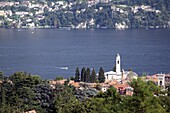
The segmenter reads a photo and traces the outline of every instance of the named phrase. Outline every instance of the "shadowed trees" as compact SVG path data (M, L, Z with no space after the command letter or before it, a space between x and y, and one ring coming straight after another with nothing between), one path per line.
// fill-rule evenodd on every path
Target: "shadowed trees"
M73 81L78 82L80 81L80 74L78 66L76 69L75 78L75 80Z
M98 82L97 81L96 73L94 68L92 69L92 73L90 69L90 68L85 69L85 67L83 67L81 71L81 75L80 79L81 77L80 81L90 83ZM75 78L77 75L77 68L76 71Z
M98 78L99 83L103 83L105 80L104 71L102 67L100 67Z
M96 73L94 68L93 68L90 78L90 82L93 83L95 83L97 81L96 78Z
M114 87L110 87L106 92L100 92L96 89L92 88L84 87L84 89L77 89L67 84L65 85L61 85L57 84L52 87L51 85L43 81L39 76L35 76L25 73L21 72L17 72L10 76L5 78L0 84L0 113L10 113L14 112L18 113L30 110L35 109L37 113L163 113L170 112L170 106L169 102L170 100L170 96L166 96L166 95L160 92L160 88L150 81L144 81L140 78L132 80L129 84L134 90L133 96L121 96L118 92ZM93 69L90 77L90 82L95 82L95 79L92 79L93 77L95 78L95 70ZM99 74L103 75L104 72L102 68L100 68ZM83 96L84 98L79 99ZM86 68L82 69L83 70Z

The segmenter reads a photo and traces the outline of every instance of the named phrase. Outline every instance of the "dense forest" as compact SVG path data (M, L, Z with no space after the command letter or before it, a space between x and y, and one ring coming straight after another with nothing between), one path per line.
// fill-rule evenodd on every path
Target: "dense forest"
M35 12L40 11L41 7L31 8L27 6L22 4L25 0L2 0L5 1L11 1L20 2L20 5L11 5L13 6L0 7L1 10L11 10L13 14L7 17L10 19L6 19L5 19L4 23L1 23L1 27L28 27L29 23L33 23L35 27L41 26L45 26L57 28L69 27L72 28L114 28L122 29L127 28L164 28L170 26L170 0L95 0L91 2L84 0L67 0L63 1L63 5L59 5L57 4L59 0L47 0L49 1L41 0L29 0L32 1L36 1L33 3L37 3L46 6L43 9L42 14L38 14ZM14 13L18 11L26 11L30 13L30 15L26 15L22 18ZM28 24L27 19L31 19ZM8 21L11 19L16 22ZM41 15L42 19L38 19ZM2 19L5 17L1 17Z
M96 92L95 90L86 88L80 91L72 86L68 85L67 82L63 85L56 84L55 88L51 87L47 80L41 80L40 76L28 74L25 72L17 72L7 77L1 71L0 76L0 113L20 113L24 111L28 111L34 109L38 113L166 113L170 112L170 88L166 91L167 90L162 90L151 81L146 82L139 78L134 80L130 82L130 86L134 88L134 92L133 96L123 96L118 93L114 87L110 87L106 92ZM81 96L83 98L76 98ZM61 77L57 77L58 80Z

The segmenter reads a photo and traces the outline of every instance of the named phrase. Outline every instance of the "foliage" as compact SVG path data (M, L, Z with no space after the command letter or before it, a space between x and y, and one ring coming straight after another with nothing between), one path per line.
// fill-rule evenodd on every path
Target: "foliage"
M159 97L160 99L159 103L160 101L160 103L166 111L168 113L170 112L170 102L169 104L170 100L170 97L168 96L161 96Z
M92 74L90 71L90 68L85 69L85 67L83 67L81 71L81 80L82 82L93 83L97 81L95 69L92 70Z
M116 72L116 64L113 68L113 71Z
M85 82L85 76L86 70L84 66L81 71L81 81L84 82Z
M132 72L133 71L132 68L130 68L127 70Z
M103 83L105 80L104 71L102 67L100 67L98 79L99 83Z
M97 81L96 78L96 73L94 68L93 68L90 78L90 82L93 83Z
M85 82L90 82L90 68L87 68L85 75Z
M80 101L86 101L84 100L88 99L92 97L95 97L98 93L99 91L93 88L85 88L83 89L76 89L74 92L75 97Z
M44 110L42 111L51 113L53 112L53 108L52 101L50 101L54 99L54 91L50 86L49 84L39 84L33 89L35 93L35 100L36 100L34 104L35 104L36 107L35 108L36 110L40 108L43 108Z
M168 96L170 96L170 83L168 86Z
M73 76L71 76L70 79L71 80L75 81L75 77Z
M80 81L80 77L79 68L77 66L75 76L75 80L73 81L78 82Z
M133 97L129 99L129 103L130 103L132 107L129 107L130 112L132 109L132 111L141 113L145 112L149 113L158 112L165 112L164 108L159 103L159 98L155 97L154 94L158 94L160 90L159 87L158 87L152 82L151 81L147 82L147 83L140 78L136 79L138 80L133 79L133 80L130 84L130 86L134 88L134 92Z
M5 108L1 110L6 110L12 108L13 110L13 112L20 112L29 110L36 107L34 106L35 100L35 96L34 87L42 82L41 78L39 76L29 75L27 73L23 72L16 72L8 78L4 80L2 84L1 85L1 100L2 108Z
M134 90L133 96L121 96L114 87L110 87L106 92L100 92L93 88L88 88L84 87L84 89L77 89L71 86L67 85L61 85L57 84L53 87L49 84L44 82L38 76L34 76L23 72L18 72L8 77L4 76L4 81L0 85L0 112L3 113L13 113L11 112L19 113L30 110L35 109L37 113L161 113L170 112L170 96L166 96L165 94L161 94L160 88L150 81L147 82L142 80L141 78L133 79L129 84Z
M55 112L60 113L68 113L73 111L76 110L76 106L78 102L78 101L73 94L72 88L71 88L67 86L58 86L57 90L61 90L56 94L56 96L54 100L54 108Z
M3 81L4 79L4 77L3 72L0 72L0 81Z
M54 79L57 80L62 80L65 79L61 76L58 76Z

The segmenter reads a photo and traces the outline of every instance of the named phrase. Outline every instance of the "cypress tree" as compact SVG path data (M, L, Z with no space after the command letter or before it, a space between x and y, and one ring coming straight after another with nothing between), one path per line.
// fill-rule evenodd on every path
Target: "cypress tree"
M0 104L1 106L5 104L6 99L5 96L6 96L5 91L3 84L3 82L0 86L1 90L1 100Z
M86 70L84 66L81 71L81 81L84 82L85 82L85 76Z
M77 66L75 76L75 80L73 81L78 82L80 81L80 77L79 68Z
M86 75L85 73L86 78L85 82L90 82L90 68L87 68Z
M99 83L103 83L105 80L104 71L102 67L100 67L98 79Z
M0 104L1 106L5 104L5 100L7 100L5 98L6 94L5 93L4 80L4 76L2 72L0 72L0 81L2 81L2 83L0 85L0 90L1 94L0 97L1 95L0 101L1 99Z
M113 71L116 72L116 64L113 68Z
M3 81L4 79L3 71L2 73L0 70L0 81Z
M96 82L96 73L94 68L93 68L90 78L90 82L92 83Z

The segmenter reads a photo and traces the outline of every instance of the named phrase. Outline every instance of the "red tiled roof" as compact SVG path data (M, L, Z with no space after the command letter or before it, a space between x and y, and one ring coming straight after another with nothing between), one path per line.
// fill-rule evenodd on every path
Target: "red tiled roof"
M118 81L114 80L110 81L106 84L113 85L114 85L118 83Z
M81 83L72 81L70 82L69 83L69 84L77 88L81 87L80 86L80 84Z
M170 74L165 74L165 77L170 77Z
M124 90L128 87L130 86L127 84L117 84L113 86L117 89L119 89L120 88Z

